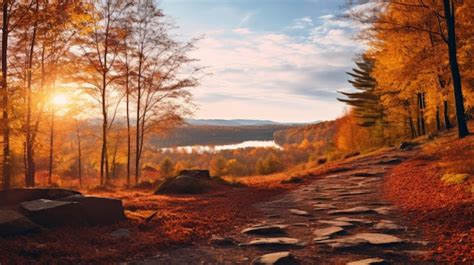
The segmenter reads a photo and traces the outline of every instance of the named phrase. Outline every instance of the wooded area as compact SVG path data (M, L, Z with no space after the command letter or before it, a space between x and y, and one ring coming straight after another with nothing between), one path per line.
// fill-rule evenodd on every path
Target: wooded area
M9 0L2 3L2 92L3 188L8 189L12 184L33 187L38 170L48 171L48 183L52 185L52 176L56 167L61 167L57 154L60 150L54 150L57 131L67 129L75 132L75 139L61 139L74 145L74 154L78 154L76 167L80 180L82 173L84 148L92 144L95 152L100 141L100 155L98 161L94 160L98 168L101 185L106 185L115 171L118 143L122 138L126 138L126 150L127 184L139 182L143 150L148 134L154 130L182 122L182 117L189 112L191 94L188 89L198 85L196 75L200 70L192 65L193 59L186 55L192 50L194 41L182 42L173 39L169 33L174 27L157 7L154 1L42 1L38 0L24 1ZM125 115L126 130L118 129L115 121ZM93 143L82 140L84 133L95 136ZM100 133L87 128L100 123ZM49 152L49 166L45 165L46 156ZM22 171L24 175L24 180L16 178ZM72 151L60 155L69 155Z
M425 135L430 135L445 129L449 129L456 123L460 139L470 134L465 121L473 117L474 105L474 64L472 58L474 50L472 40L474 30L473 1L439 1L406 0L402 1L376 1L364 4L362 8L351 8L345 17L360 24L363 29L359 37L367 42L368 49L356 62L357 67L347 74L351 77L349 81L357 92L340 92L343 96L340 100L352 107L346 118L347 122L338 130L336 144L341 149L367 149ZM349 1L352 7L359 5L359 1Z

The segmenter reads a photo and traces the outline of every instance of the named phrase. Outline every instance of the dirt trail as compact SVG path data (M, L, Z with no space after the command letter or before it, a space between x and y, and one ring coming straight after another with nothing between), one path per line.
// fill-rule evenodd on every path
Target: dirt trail
M396 209L387 202L381 199L380 188L383 176L390 168L408 158L412 152L401 152L397 150L392 150L379 155L357 158L341 164L336 173L327 174L272 201L254 205L263 213L260 219L244 227L229 227L229 234L220 235L214 240L190 247L179 248L161 253L137 264L249 264L253 262L259 264L344 264L365 259L357 264L420 264L427 263L419 257L425 254L430 242L424 241L417 232L405 226ZM272 253L278 253L273 255L261 256ZM244 228L251 228L242 233Z

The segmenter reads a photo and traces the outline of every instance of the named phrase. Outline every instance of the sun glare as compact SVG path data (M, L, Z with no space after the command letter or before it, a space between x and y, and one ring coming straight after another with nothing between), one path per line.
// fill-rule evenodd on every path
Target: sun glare
M69 103L69 99L66 95L62 94L57 94L53 97L52 102L53 104L58 106L62 106L67 104Z

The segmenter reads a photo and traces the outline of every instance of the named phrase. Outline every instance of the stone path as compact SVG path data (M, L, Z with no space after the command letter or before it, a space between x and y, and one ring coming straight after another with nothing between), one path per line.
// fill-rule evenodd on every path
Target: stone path
M341 165L339 172L330 174L316 180L273 201L257 204L256 207L264 213L264 217L247 227L242 227L240 232L223 235L217 235L207 244L171 250L141 262L139 264L347 264L426 264L419 256L424 255L430 243L422 240L416 232L406 227L397 215L397 210L387 202L382 200L379 193L383 173L406 158L408 153L393 151L379 157L368 157L356 159Z

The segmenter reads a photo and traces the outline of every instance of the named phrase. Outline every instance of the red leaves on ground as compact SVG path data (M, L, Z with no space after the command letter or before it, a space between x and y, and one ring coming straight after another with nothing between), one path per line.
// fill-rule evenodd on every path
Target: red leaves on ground
M246 188L227 188L211 194L196 196L159 196L144 192L126 192L104 193L99 195L114 197L123 199L129 220L123 223L104 227L62 228L45 231L39 234L12 238L0 239L0 261L10 264L37 263L48 263L55 262L76 264L81 263L110 263L134 260L154 256L160 250L181 245L191 244L200 240L209 238L213 234L224 233L255 217L258 213L251 207L253 203L266 200L282 192L282 189L268 189L250 187ZM125 228L131 231L131 237L123 239L115 239L109 234L119 228ZM157 216L147 223L142 220L158 210Z
M422 151L423 155L420 155L401 164L392 169L384 185L384 193L387 198L406 212L407 219L420 229L426 236L436 243L434 258L442 262L472 264L474 260L474 193L468 190L472 187L472 172L474 165L474 138L471 136L461 140L441 140L436 144L427 145ZM456 170L460 173L471 173L471 180L460 185L447 185L441 182L440 178L447 172Z

